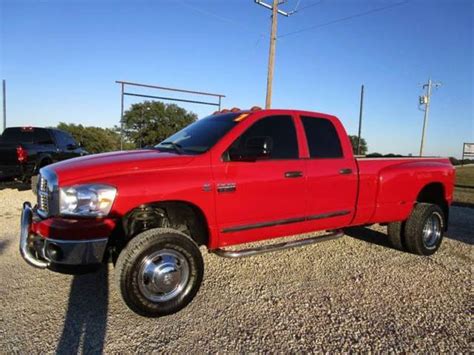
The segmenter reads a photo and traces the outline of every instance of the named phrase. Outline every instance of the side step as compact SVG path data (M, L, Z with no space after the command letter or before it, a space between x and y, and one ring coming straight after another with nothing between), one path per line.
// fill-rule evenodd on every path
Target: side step
M227 250L218 248L212 251L214 253L219 256L229 258L238 258L252 256L265 253L270 252L298 247L341 238L345 233L341 230L336 230L325 235L313 237L269 245L265 245L260 247L246 249L240 250Z

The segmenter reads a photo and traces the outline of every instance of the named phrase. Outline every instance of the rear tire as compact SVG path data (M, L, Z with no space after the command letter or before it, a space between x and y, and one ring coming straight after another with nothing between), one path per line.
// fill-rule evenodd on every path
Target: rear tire
M443 210L437 205L425 203L418 203L414 208L410 216L406 222L405 229L405 241L407 250L413 254L422 255L433 255L439 248L442 241L445 228L445 216Z
M141 233L132 239L126 247L121 251L116 264L116 282L122 297L127 306L136 313L148 317L157 317L171 314L177 312L189 304L198 292L203 278L204 268L203 260L198 246L190 237L176 230L167 228L156 228Z
M404 242L405 236L404 234L405 222L393 222L388 224L387 229L388 238L391 245L394 248L401 251L405 251Z

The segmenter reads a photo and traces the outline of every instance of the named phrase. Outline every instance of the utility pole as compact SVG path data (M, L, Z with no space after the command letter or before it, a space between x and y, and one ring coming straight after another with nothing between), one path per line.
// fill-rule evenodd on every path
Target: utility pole
M123 125L124 107L124 83L121 83L121 105L120 132L120 150L123 150Z
M423 85L423 89L427 90L426 91L426 95L420 96L419 99L420 106L425 105L424 112L424 117L422 134L420 147L420 151L419 155L423 157L423 152L425 137L426 129L428 121L430 104L431 96L433 87L437 88L441 86L441 83L433 83L431 79L431 77L428 81L428 83Z
M7 129L6 128L6 80L4 79L2 80L3 98L3 130Z
M358 136L357 151L357 155L360 155L360 149L361 143L360 145L361 139L361 135L362 121L363 111L364 93L364 85L361 86L360 106L359 121Z
M276 42L277 24L278 12L278 0L273 0L271 33L268 63L267 82L267 89L265 107L267 109L271 108L272 88L274 68L274 61Z
M272 92L272 88L274 68L274 61L276 45L277 33L277 22L278 14L288 17L293 13L286 12L278 9L278 5L284 3L284 1L278 0L273 0L272 6L259 0L254 0L257 4L262 6L268 9L272 10L272 19L270 41L269 55L268 62L267 85L267 89L265 107L267 109L271 108Z

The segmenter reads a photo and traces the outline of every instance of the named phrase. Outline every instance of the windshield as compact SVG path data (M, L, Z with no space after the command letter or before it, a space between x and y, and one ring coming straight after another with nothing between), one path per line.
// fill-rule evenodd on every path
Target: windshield
M228 113L209 116L198 120L171 136L166 139L154 147L162 151L173 151L178 153L197 154L203 153L207 151L217 143L220 138L221 138L238 123L234 120L243 113L240 112L238 113Z

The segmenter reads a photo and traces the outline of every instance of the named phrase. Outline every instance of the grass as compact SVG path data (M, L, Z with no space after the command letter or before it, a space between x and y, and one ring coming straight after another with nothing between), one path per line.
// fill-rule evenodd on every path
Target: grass
M456 176L454 198L454 202L459 202L465 204L474 204L474 166L467 166L463 167L456 167Z
M456 170L456 180L455 184L459 186L466 186L473 187L474 189L474 166L466 166L462 167L457 167Z

